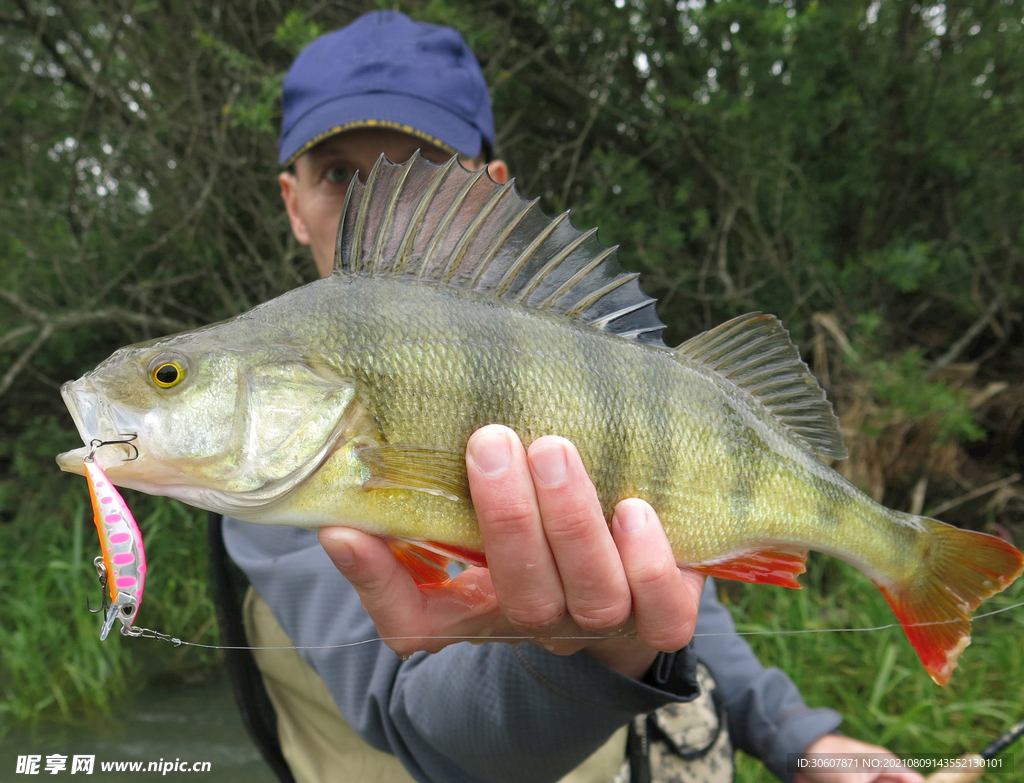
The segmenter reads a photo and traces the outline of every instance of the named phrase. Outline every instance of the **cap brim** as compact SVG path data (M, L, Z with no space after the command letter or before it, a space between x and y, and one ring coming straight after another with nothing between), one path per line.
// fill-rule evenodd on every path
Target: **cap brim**
M309 112L282 136L279 148L279 164L290 165L300 156L327 138L351 130L367 128L378 128L399 131L423 140L451 154L460 153L471 158L479 155L483 149L483 134L472 123L433 103L417 97L392 93L366 93L340 97L324 103Z

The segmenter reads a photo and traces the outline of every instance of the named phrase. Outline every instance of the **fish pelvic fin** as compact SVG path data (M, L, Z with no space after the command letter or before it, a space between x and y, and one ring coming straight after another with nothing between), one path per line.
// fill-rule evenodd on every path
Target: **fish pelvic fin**
M410 574L419 586L439 585L447 583L450 578L446 570L451 559L411 542L391 537L384 538L396 559Z
M426 160L417 152L406 164L393 164L382 155L363 184L354 178L347 193L336 241L335 274L354 276L388 276L444 284L510 300L530 308L559 315L632 340L661 346L664 326L655 313L656 301L642 293L635 275L622 272L614 248L606 248L597 238L597 230L581 231L573 226L566 213L552 219L543 214L537 200L527 201L517 191L513 180L501 186L489 178L485 168L471 173L454 158L442 166Z
M395 558L410 574L420 587L429 587L447 584L451 578L445 569L452 559L471 565L487 567L484 553L462 547L433 542L413 542L392 537L384 537Z
M715 562L685 566L691 569L713 577L758 584L774 585L797 589L802 587L795 577L806 571L807 550L787 549L762 549L745 551Z
M483 552L459 546L432 541L425 541L418 544L421 548L427 549L441 555L468 565L486 567L487 563L486 558Z
M842 459L848 457L838 420L820 385L800 356L787 331L775 316L754 312L737 317L686 341L675 349L676 354L702 366L748 394L765 408L808 448L821 456Z
M930 676L940 687L947 683L960 655L971 642L970 614L983 600L1005 589L1024 572L1024 555L1015 547L992 535L961 529L929 518L911 517L916 523L925 525L920 554L920 565L903 579L887 585L876 582L896 616Z

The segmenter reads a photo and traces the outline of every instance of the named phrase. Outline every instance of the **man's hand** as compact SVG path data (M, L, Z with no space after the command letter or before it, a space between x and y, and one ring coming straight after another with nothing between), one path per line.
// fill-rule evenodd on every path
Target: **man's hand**
M824 770L796 773L792 783L924 783L924 778L920 773L913 771L903 771L887 770L876 772L860 772L856 773ZM804 754L877 754L895 758L894 754L884 748L868 744L848 737L837 735L824 735L813 743Z
M436 651L459 640L481 641L485 637L526 637L556 654L570 654L583 649L602 663L628 676L641 677L659 652L683 648L692 636L704 577L678 567L659 520L650 505L636 499L619 502L608 528L593 485L574 446L563 438L544 437L531 444L528 456L514 431L492 424L474 433L467 446L467 465L473 503L478 516L489 568L469 568L445 586L419 589L382 540L349 528L331 527L321 530L320 543L344 576L352 583L382 637L405 637L387 642L401 656L420 650Z

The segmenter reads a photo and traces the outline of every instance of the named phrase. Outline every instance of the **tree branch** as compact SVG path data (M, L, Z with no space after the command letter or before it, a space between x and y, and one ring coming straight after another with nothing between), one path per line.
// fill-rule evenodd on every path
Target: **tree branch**
M0 289L0 298L21 312L33 322L13 329L0 339L0 348L28 333L39 328L39 333L29 346L23 350L7 370L0 382L0 397L6 392L31 359L55 332L101 323L127 323L175 333L187 329L189 325L172 318L129 311L119 308L106 308L95 310L80 310L65 312L59 315L50 315L27 303L11 291Z
M959 356L987 326L1001 308L1005 300L1005 295L1000 292L985 311L949 349L938 359L932 365L926 373L926 377L930 377L956 360Z
M12 384L16 378L25 367L27 363L52 334L53 330L52 326L46 325L41 329L39 334L33 342L25 349L8 369L0 382L0 396L2 396Z

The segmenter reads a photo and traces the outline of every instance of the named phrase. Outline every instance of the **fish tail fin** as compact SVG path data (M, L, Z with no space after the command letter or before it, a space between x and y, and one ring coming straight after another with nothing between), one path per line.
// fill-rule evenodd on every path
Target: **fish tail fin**
M916 526L925 525L919 550L920 562L915 569L889 584L877 583L929 674L938 685L946 685L960 655L970 642L970 614L982 601L1009 586L1024 570L1024 555L1013 546L992 535L962 529L925 517L911 517Z

